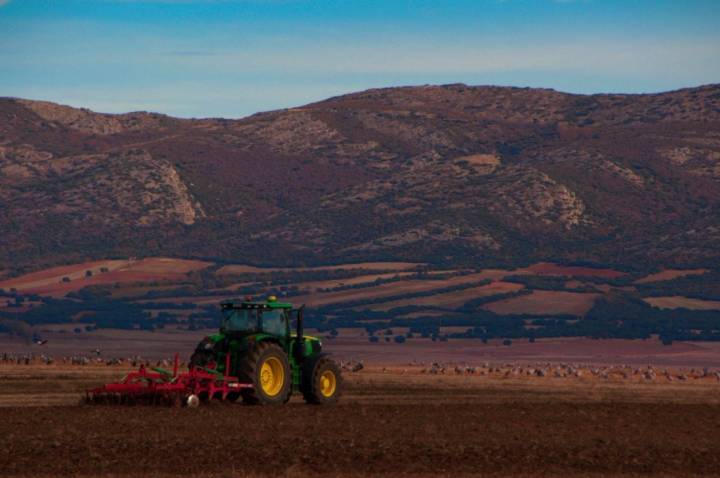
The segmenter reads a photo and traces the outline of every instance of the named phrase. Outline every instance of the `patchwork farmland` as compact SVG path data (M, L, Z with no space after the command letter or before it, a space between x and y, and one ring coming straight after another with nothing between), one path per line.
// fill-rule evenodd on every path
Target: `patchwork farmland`
M86 262L47 269L4 279L0 284L0 324L17 335L43 336L57 332L89 335L96 329L110 328L150 330L200 330L218 327L218 303L223 300L274 295L296 304L307 305L309 324L324 334L341 328L363 330L370 340L394 339L403 330L403 340L473 338L487 340L495 338L528 339L561 336L616 338L646 338L655 336L668 343L674 340L713 340L715 329L693 325L720 313L720 280L717 272L707 269L644 271L617 270L600 266L540 263L514 268L442 268L423 263L395 262L362 262L313 267L281 268L221 263L191 259L159 257ZM663 324L672 319L675 330L668 332ZM666 294L670 288L681 293ZM707 291L700 297L697 290Z

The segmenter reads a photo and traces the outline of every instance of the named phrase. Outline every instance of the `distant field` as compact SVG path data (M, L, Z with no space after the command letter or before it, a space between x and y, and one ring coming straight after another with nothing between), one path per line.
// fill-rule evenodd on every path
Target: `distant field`
M352 286L362 284L369 284L377 280L384 280L396 277L404 277L414 274L411 272L392 272L390 273L361 275L359 276L349 278L318 281L312 281L302 282L295 284L301 290L307 290L313 292L318 288L327 289L346 286Z
M413 305L424 306L434 306L448 308L456 308L473 299L511 292L515 292L524 288L522 284L498 281L487 285L460 290L458 291L417 298L398 300L371 305L368 308L385 311L395 308Z
M610 279L617 278L627 274L623 272L617 271L611 269L595 268L572 266L566 266L550 263L538 263L521 270L530 272L539 275L557 275L583 277L596 277Z
M220 277L230 274L259 274L273 272L313 273L321 271L354 270L354 275L336 279L308 280L291 283L282 283L282 288L301 292L288 300L313 307L365 300L378 300L416 293L430 293L424 297L400 299L368 306L375 310L385 311L409 305L434 306L445 308L455 308L472 299L521 290L523 285L502 281L508 275L534 275L593 276L601 278L612 278L623 276L622 272L606 269L556 265L551 263L539 263L520 269L486 269L464 275L457 275L457 270L428 271L421 277L413 278L414 269L424 264L404 262L364 262L301 268L275 267L260 267L240 264L223 266L215 273ZM113 260L89 262L53 268L0 282L0 287L7 289L14 288L21 292L60 297L90 285L120 285L109 290L111 297L118 299L139 297L148 292L177 289L187 278L187 273L212 266L210 262L169 258L147 258L140 260ZM564 313L581 314L591 306L594 295L559 292L536 291L533 295L491 304L487 309L503 313ZM228 292L222 295L203 294L203 289L194 284L192 294L152 299L140 299L138 303L150 302L191 303L199 305L214 304L220 301L238 296L237 289L247 287L264 287L256 281L244 281L207 289L208 292ZM489 285L442 293L443 289L485 280L495 281ZM405 276L409 278L376 285L372 282ZM344 288L348 289L326 292L320 289ZM450 275L443 279L432 279L440 274ZM159 285L149 284L159 280L167 281ZM277 286L264 286L271 290L278 290ZM593 287L603 288L604 284L594 284ZM567 287L572 287L576 282L569 282ZM70 282L63 282L64 277L69 278ZM19 312L24 306L14 308ZM432 294L435 289L440 293Z
M666 270L653 274L647 276L637 280L635 283L640 284L665 281L692 275L702 275L710 271L707 269L692 269L680 270L673 269L669 270Z
M149 258L138 260L117 260L89 262L52 268L0 282L0 288L7 289L13 288L20 292L52 296L63 296L70 292L79 290L86 286L107 284L152 281L165 279L172 280L180 279L189 272L205 268L213 264L207 262L172 258ZM64 277L70 278L70 282L63 282ZM91 272L92 276L86 276L87 271ZM102 273L101 269L108 269Z
M344 269L348 270L352 269L375 270L404 270L413 269L424 264L418 263L396 262L367 262L363 263L354 263L313 267L282 268L264 267L259 267L247 265L230 265L224 266L217 271L218 274L227 274L262 273L277 272L300 271L321 271L325 270L329 271L334 270Z
M666 297L655 297L645 298L644 301L656 307L667 309L673 309L682 308L694 310L720 310L720 301L704 300L691 298L680 296L670 296Z
M115 271L129 263L125 260L107 260L105 261L96 261L70 265L54 267L0 282L0 288L9 289L14 288L21 292L25 292L33 290L42 290L56 286L59 281L64 277L69 277L71 280L84 279L87 270L97 271L99 273L101 268L106 268L110 271Z
M458 285L482 281L488 277L483 273L474 273L441 280L404 280L378 285L377 287L353 289L341 291L306 295L292 298L297 302L305 303L310 306L318 306L336 303L391 297L397 295L431 291L435 289L441 289Z
M600 294L537 290L530 294L490 303L482 307L498 314L565 314L581 316L588 312Z
M127 307L123 302L131 302L146 308L134 316L125 314L120 319L128 318L121 328L149 326L160 329L165 325L196 329L215 324L216 316L209 306L217 306L220 301L248 296L261 297L271 294L296 305L306 304L315 314L315 319L337 320L347 324L367 324L369 319L391 324L407 319L445 315L445 326L471 323L475 315L457 308L470 301L483 298L483 309L499 315L494 318L501 322L508 315L567 315L582 317L591 309L598 298L614 295L630 301L649 294L646 289L652 286L616 285L611 281L626 274L618 270L542 263L516 269L452 269L434 270L425 264L402 262L369 262L298 268L266 268L239 264L225 266L216 271L212 262L158 257L139 260L113 260L89 262L53 268L2 281L0 287L7 291L13 288L26 297L0 297L0 312L7 318L38 315L41 307L65 307L53 315L53 321L62 322L94 314L102 318L103 301L110 299L117 301L111 307ZM659 313L654 307L669 309L720 310L720 302L688 298L663 292L663 297L646 297L648 314ZM688 279L702 282L705 269L667 270L639 279L644 284L683 276L696 275ZM67 300L60 305L26 296L32 293L60 298L87 286L105 286L81 300ZM410 306L420 306L427 310L403 313L389 311ZM610 318L623 312L622 302L616 302L617 311L606 312ZM527 290L526 294L502 299L499 295ZM294 274L262 275L271 271L294 272ZM523 276L516 283L505 279L509 276ZM143 323L147 316L152 316L152 324ZM371 310L379 314L372 316L363 310ZM160 315L158 307L163 307L165 313ZM187 274L204 269L203 273Z

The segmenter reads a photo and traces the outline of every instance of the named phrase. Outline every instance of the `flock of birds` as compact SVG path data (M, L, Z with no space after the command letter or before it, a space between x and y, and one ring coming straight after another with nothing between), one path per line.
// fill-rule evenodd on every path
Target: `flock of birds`
M134 368L143 365L147 367L153 366L166 368L173 366L173 359L168 359L152 360L138 356L134 357L102 357L100 349L96 349L87 354L76 354L68 356L55 357L47 354L21 353L23 354L4 353L0 354L0 364L33 365L43 364L44 365L60 364L67 365L84 365L97 364L111 366L123 365L130 366ZM179 363L182 368L186 363Z
M427 365L422 362L413 362L408 364L409 368L404 368L399 371L402 375L411 371L429 375L451 375L484 376L500 378L542 377L561 378L574 378L591 377L603 379L658 381L659 380L685 382L691 380L710 379L720 382L720 370L708 368L662 368L651 365L639 366L626 364L616 365L601 365L570 363L551 363L519 364L515 363L495 364L485 362L480 365L456 364L433 362ZM0 364L32 365L39 364L89 365L126 366L137 367L141 365L167 368L173 366L174 359L152 360L138 356L134 357L102 357L100 349L95 349L86 354L78 354L56 358L47 354L24 353L20 354L4 353L0 354ZM339 361L341 369L346 372L356 373L366 368L362 360ZM397 371L386 367L381 370L385 373ZM182 368L187 364L182 362L178 365Z
M651 365L641 367L627 364L615 365L603 365L564 363L540 363L520 365L511 363L500 365L485 363L479 366L463 365L455 365L433 362L430 366L421 368L420 373L424 374L439 375L449 374L460 375L481 375L505 378L538 377L570 378L593 377L601 379L613 379L629 380L635 378L650 381L663 379L670 382L675 381L687 381L691 379L700 379L711 378L720 382L720 371L708 368L675 369L661 368ZM418 365L414 362L411 366Z

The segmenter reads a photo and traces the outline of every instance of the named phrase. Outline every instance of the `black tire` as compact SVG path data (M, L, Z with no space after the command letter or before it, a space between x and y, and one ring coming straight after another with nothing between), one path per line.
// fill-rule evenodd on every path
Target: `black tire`
M302 386L303 397L308 404L329 405L337 402L342 392L343 380L340 369L334 361L326 356L320 356L313 360L309 361L303 369ZM327 374L334 378L334 386L331 387L331 394L323 384L323 377Z
M242 382L248 382L253 384L253 388L246 388L241 391L243 402L254 405L278 405L286 403L292 387L292 375L288 358L284 351L277 345L273 343L261 342L254 347L247 355L243 361L240 370L239 377ZM283 382L278 392L273 395L268 394L263 387L261 373L262 365L270 359L277 359L282 367L283 377Z

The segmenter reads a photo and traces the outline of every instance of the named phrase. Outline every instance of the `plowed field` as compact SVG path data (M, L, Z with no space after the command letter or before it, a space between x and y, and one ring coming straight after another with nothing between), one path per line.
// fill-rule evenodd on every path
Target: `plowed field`
M73 406L15 406L0 408L0 466L3 476L117 476L194 476L217 477L246 476L466 476L668 476L715 475L720 469L720 403L717 384L694 387L662 385L584 385L578 386L490 381L471 377L405 376L363 372L348 375L348 389L339 405L327 407L308 406L296 397L286 406L275 407L211 404L196 409L176 408ZM40 380L4 377L1 384L42 397L42 390L63 377Z

